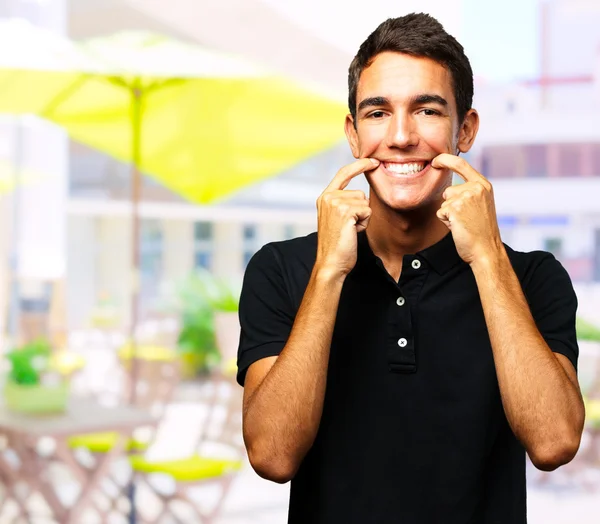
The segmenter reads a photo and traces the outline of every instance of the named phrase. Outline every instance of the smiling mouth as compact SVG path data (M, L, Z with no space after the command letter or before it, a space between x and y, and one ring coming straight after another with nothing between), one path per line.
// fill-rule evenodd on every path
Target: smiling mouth
M392 176L399 177L412 177L419 176L425 172L430 164L430 161L421 161L417 162L399 163L386 162L382 162L385 171Z

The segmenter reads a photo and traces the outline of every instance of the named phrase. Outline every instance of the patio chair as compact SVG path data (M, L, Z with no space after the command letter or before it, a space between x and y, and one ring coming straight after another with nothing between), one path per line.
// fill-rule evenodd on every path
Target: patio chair
M137 367L137 376L135 398L135 405L149 411L156 417L156 421L152 426L145 428L140 428L140 432L144 432L144 438L131 437L125 445L126 452L141 452L147 449L153 440L157 429L175 390L180 378L180 364L178 359L146 359L140 358L135 360ZM107 453L113 449L120 437L118 433L108 432L78 435L72 436L68 441L69 446L73 448L82 448L88 451L92 456ZM110 506L105 513L109 513L115 509L124 492L125 484L114 475L110 475L105 479L107 485L111 487L112 495L107 489L103 490L103 494L109 501ZM126 383L123 388L125 392L130 391L130 375L125 371L123 379ZM133 364L134 360L130 359L125 361L125 369ZM96 508L101 514L105 512L96 503Z
M217 518L235 477L241 467L245 451L242 436L242 392L235 382L234 374L230 372L220 372L215 375L210 388L204 388L206 395L204 400L210 408L194 454L180 460L154 460L142 454L130 457L131 465L141 482L151 489L162 505L158 514L153 516L142 513L144 508L139 508L144 522L158 524L164 518L168 516L180 523L211 524ZM193 489L209 485L217 486L218 496L210 505L200 504L189 494ZM175 485L174 492L164 494L153 481L160 475L170 477ZM178 516L174 510L177 504L187 505L196 517L192 520Z
M138 373L135 396L135 406L149 410L157 419L157 426L166 408L172 397L175 388L179 380L179 363L176 359L170 360L163 359L159 360L135 359ZM99 433L73 436L69 440L70 447L83 447L95 453L103 453L109 451L115 443L117 437L117 433ZM128 446L133 449L144 449L148 446L150 439L148 438L143 441L131 439ZM128 373L124 373L123 379L126 383L123 389L126 392L130 391L130 377ZM132 361L128 359L127 364L131 365ZM124 398L122 402L127 402L128 398Z

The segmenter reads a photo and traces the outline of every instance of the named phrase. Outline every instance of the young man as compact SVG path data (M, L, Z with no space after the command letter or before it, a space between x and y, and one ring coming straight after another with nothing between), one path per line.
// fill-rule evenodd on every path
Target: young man
M550 471L571 460L578 449L585 415L576 374L578 351L575 330L576 299L568 274L549 252L518 253L501 242L491 183L458 156L471 148L479 127L478 113L471 107L473 92L472 70L461 46L436 20L422 13L385 21L362 45L349 70L349 109L345 130L356 162L340 169L318 200L318 231L306 237L267 244L253 257L246 271L240 307L239 381L244 387L244 436L251 463L260 476L280 483L292 479L289 522L295 524L373 523L516 524L526 523L525 451L538 468ZM370 186L370 195L344 189L352 178L364 172ZM452 188L452 171L463 177L466 183Z

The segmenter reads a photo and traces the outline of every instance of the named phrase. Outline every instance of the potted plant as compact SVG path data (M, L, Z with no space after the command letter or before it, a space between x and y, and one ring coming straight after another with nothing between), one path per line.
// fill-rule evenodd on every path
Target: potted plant
M51 347L48 341L40 339L29 343L6 354L11 366L5 385L4 391L5 401L8 408L14 411L29 413L52 413L64 411L68 396L68 381L62 377L58 371L51 369Z
M202 276L206 283L206 299L210 304L214 312L215 334L217 346L222 359L226 363L236 359L240 333L240 326L238 317L239 299L239 287L235 285L230 281L212 276L209 272L205 271Z
M178 300L182 323L178 344L179 349L189 360L193 359L200 372L206 372L211 370L223 360L227 361L236 355L239 336L239 326L237 318L239 295L231 284L225 280L215 277L207 269L199 268L187 277L179 287Z
M177 342L177 347L182 357L182 374L189 378L196 375L210 372L220 361L220 355L216 343L214 323L214 312L206 298L204 281L194 272L180 284L177 295L177 308L180 314L181 326Z

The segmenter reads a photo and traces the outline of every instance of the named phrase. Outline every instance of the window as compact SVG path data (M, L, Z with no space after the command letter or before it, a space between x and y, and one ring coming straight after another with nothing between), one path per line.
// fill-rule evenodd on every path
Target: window
M163 238L162 231L160 224L157 220L142 220L140 227L141 246L140 247L140 261L141 271L143 275L152 276L159 276L162 262L162 256Z
M161 224L158 220L142 220L140 226L140 278L141 282L140 297L140 313L143 314L144 310L151 309L153 301L158 297L160 282L162 278L163 264L163 234Z
M257 244L257 226L254 224L247 224L243 226L243 267L245 268L252 257L259 247Z
M285 240L294 238L295 236L295 229L294 225L290 224L286 224L285 226L284 224L284 229L283 236Z
M212 266L213 254L213 238L214 234L213 229L213 224L210 222L196 222L194 225L194 268L203 268L210 270Z
M256 237L256 225L244 225L243 232L243 237L244 241L250 241L255 239Z
M547 161L547 145L535 144L525 146L525 152L527 176L530 177L544 177L548 176Z
M592 161L591 159L592 167L592 175L600 178L600 144L593 144L592 149Z
M482 166L482 173L489 178L509 178L518 177L523 175L522 162L519 161L522 152L519 146L495 146L485 148L481 162Z
M557 259L560 259L562 255L563 242L561 238L555 237L550 238L546 238L544 241L544 250L549 252L553 254Z
M582 175L581 163L582 157L581 153L582 149L581 145L575 144L563 144L555 146L558 147L559 161L559 177L577 177Z

